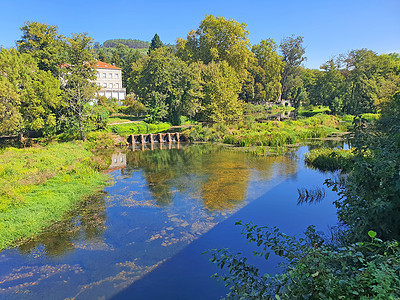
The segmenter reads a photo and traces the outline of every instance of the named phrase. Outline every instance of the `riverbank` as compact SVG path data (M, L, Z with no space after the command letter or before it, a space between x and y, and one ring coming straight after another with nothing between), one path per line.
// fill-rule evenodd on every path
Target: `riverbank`
M311 138L324 138L333 133L342 131L346 131L346 126L340 122L340 119L334 116L322 114L319 114L312 117L296 120L274 121L270 121L263 123L254 122L253 118L249 117L244 121L229 125L223 124L215 124L208 126L198 125L184 132L191 141L216 142L221 142L227 144L244 147L253 146L261 146L280 147L301 142Z
M66 143L54 143L44 147L38 146L24 149L8 148L0 152L0 250L17 244L38 234L53 223L62 219L64 214L70 210L87 196L101 190L107 184L108 176L98 171L107 163L94 158L93 154L85 146L83 142L70 142Z

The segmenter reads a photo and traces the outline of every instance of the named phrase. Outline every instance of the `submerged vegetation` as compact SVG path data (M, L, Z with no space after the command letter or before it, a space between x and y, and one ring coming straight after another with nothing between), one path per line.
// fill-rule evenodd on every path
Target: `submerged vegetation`
M22 149L8 148L0 154L0 250L38 234L44 228L61 219L65 213L70 210L86 196L100 190L105 184L108 177L97 170L104 168L105 162L94 158L92 153L84 147L82 143L57 143L42 147L37 147Z

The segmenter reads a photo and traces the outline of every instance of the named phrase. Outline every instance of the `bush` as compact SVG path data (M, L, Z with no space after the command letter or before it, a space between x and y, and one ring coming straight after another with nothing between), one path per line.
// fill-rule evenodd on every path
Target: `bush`
M140 134L157 133L162 132L167 130L172 126L168 123L149 124L144 122L139 122L141 123L130 123L114 125L110 126L110 130L115 133L121 136L127 136L133 134Z
M103 148L114 146L114 139L112 133L108 132L105 132L98 131L94 132L90 132L86 137L89 147L90 148L92 149L100 147L105 147Z
M396 299L400 297L400 244L396 241L384 242L376 237L376 233L372 231L368 233L370 241L346 245L336 244L310 226L305 233L305 237L298 239L280 232L277 228L261 227L250 223L242 225L240 221L235 224L242 226L242 234L246 236L248 242L256 243L260 250L253 253L268 260L271 252L285 259L283 266L283 273L274 276L267 274L261 274L258 268L246 263L247 259L239 254L234 255L225 249L212 251L210 261L222 268L227 268L230 275L213 275L230 287L230 292L227 296L228 299L364 299Z

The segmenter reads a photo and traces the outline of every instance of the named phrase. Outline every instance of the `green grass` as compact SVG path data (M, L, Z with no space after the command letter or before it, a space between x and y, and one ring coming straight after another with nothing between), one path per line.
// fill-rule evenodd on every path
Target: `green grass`
M45 228L49 226L54 222L61 220L64 214L70 210L86 196L103 187L106 183L108 176L100 173L96 169L101 164L93 156L91 152L85 148L83 143L63 143L61 144L52 144L45 147L39 147L23 149L8 148L0 154L0 250L13 245L25 239L30 238L38 234Z
M200 141L223 142L223 143L246 147L251 146L260 146L283 147L287 145L294 144L312 138L323 138L333 132L338 132L344 130L336 117L323 114L319 114L310 118L305 118L297 120L287 120L282 122L272 121L261 123L254 122L253 118L248 118L244 121L231 125L219 124L215 124L211 126L203 126L199 125L184 132L192 141Z
M309 166L324 171L333 171L338 170L349 171L354 162L354 153L350 150L337 149L325 148L317 148L319 149L314 149L305 155L305 163Z
M172 126L168 123L149 124L144 122L139 122L141 123L132 123L113 125L109 127L111 131L121 136L125 137L132 134L138 134L157 133L162 132L167 130Z
M307 117L311 117L318 114L323 113L329 114L331 111L328 106L309 106L305 107L301 107L299 110L298 115L300 116Z
M108 124L117 123L122 123L126 122L128 123L132 121L135 121L143 119L143 117L131 116L113 116L108 118Z

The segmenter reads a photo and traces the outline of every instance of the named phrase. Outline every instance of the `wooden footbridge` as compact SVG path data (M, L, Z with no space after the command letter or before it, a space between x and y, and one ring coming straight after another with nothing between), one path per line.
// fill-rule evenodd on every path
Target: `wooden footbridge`
M130 135L127 140L130 145L139 144L145 144L162 143L187 142L187 137L181 133L177 132L178 133L166 133L150 134L146 134Z

